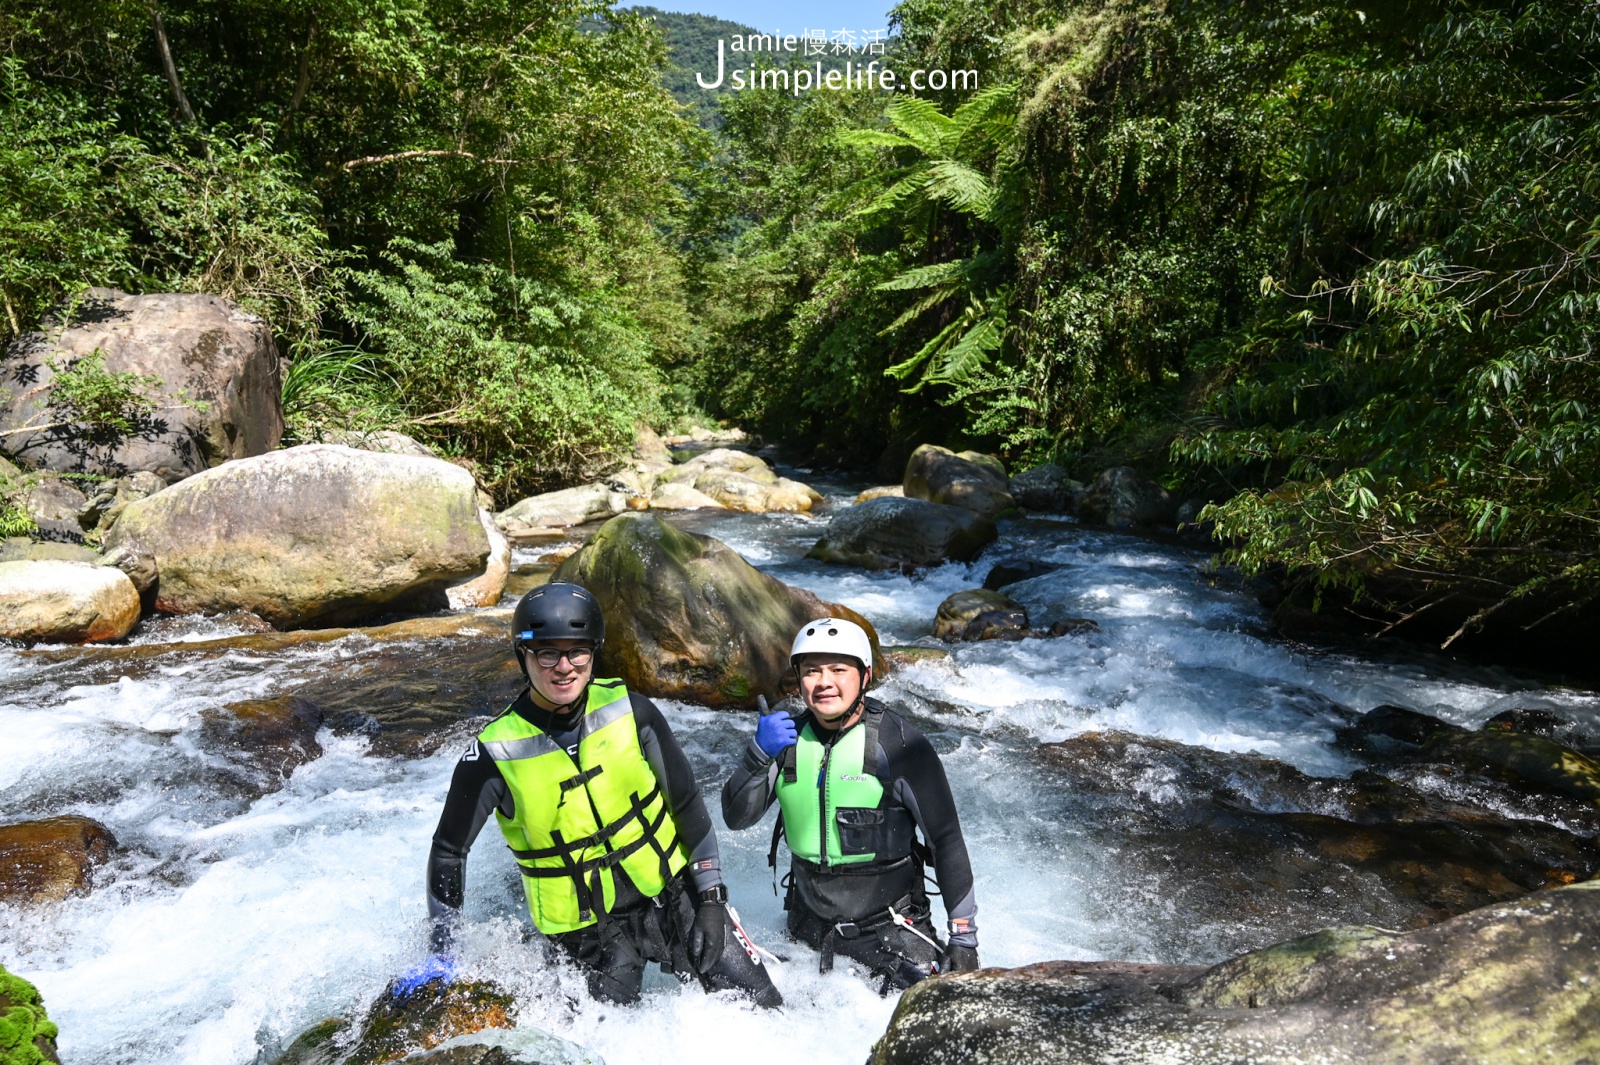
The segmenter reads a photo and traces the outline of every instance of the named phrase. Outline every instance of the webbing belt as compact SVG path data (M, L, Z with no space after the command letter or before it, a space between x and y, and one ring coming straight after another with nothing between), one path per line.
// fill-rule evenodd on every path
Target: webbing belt
M657 841L656 834L669 814L665 802L652 822L643 811L660 794L659 784L642 800L635 791L628 812L597 833L579 840L564 841L558 829L550 834L556 847L535 851L520 851L513 848L513 854L520 859L560 857L563 864L558 867L531 867L518 863L523 876L533 878L568 877L572 880L579 909L579 920L587 923L594 915L593 895L601 890L599 871L613 867L648 845L657 852L663 882L670 878L669 851ZM632 842L598 857L579 862L573 854L610 840L626 823L637 819L643 826L643 834Z

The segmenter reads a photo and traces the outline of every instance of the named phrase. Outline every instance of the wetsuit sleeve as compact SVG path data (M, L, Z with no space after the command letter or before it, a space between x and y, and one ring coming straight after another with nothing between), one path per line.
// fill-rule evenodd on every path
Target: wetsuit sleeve
M760 748L752 737L746 745L735 768L722 789L722 806L725 822L730 829L738 830L750 827L758 823L775 798L777 763Z
M464 868L468 852L491 813L499 806L508 817L514 814L510 792L493 759L475 738L468 750L457 763L430 849L427 876L427 896L430 916L437 920L453 916L461 909L464 892Z
M932 854L935 876L944 900L950 923L950 942L959 945L977 947L976 903L970 862L950 787L938 754L923 734L896 717L880 734L880 744L889 773L893 795L910 811Z
M703 892L722 883L718 846L712 822L691 766L666 721L654 703L644 696L629 693L642 750L664 793L680 839L689 853L691 875L697 890Z

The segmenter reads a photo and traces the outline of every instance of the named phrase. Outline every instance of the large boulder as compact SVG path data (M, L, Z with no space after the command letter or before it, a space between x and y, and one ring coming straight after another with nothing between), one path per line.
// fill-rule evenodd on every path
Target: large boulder
M652 427L642 421L636 424L635 443L632 453L633 459L638 462L652 464L659 464L664 467L670 465L673 460L672 452Z
M446 605L445 587L483 572L491 545L480 522L473 479L467 471L440 459L377 453L317 443L232 462L128 505L104 542L109 553L123 547L153 556L158 574L154 607L169 613L249 611L284 629L359 620L402 607L433 609Z
M452 585L446 589L447 601L452 609L469 609L496 606L504 593L510 576L512 552L509 540L497 527L491 515L485 510L479 510L480 523L490 544L490 553L483 573L464 581Z
M991 518L1014 508L1016 504L1010 492L1004 467L997 457L971 451L957 453L936 445L924 444L914 451L907 462L903 482L904 497L961 507Z
M943 601L938 608L933 627L933 637L953 641L965 641L999 639L1022 639L1029 635L1029 619L1024 607L998 591L986 589L970 589L955 593Z
M649 504L651 509L668 510L713 509L728 509L727 505L688 484L680 482L670 482L659 485L650 495Z
M336 430L324 433L318 442L340 445L362 450L422 457L439 457L434 451L408 435L392 430Z
M79 816L63 816L0 826L0 903L30 903L60 900L75 894L87 894L91 888L93 867L108 861L118 845L109 829L94 820Z
M0 361L6 387L0 390L0 427L5 451L27 467L120 476L141 470L154 472L170 484L227 460L265 454L278 446L283 430L279 360L267 323L220 297L188 294L129 295L110 289L92 289L65 326L22 336L8 347ZM84 423L54 392L58 371L76 366L99 351L105 372L154 378L144 392L155 408L138 418L130 431Z
M559 528L609 518L628 510L628 495L603 481L524 498L494 517L496 524L509 535L516 536L521 529Z
M140 617L140 596L132 581L120 569L79 561L35 560L0 563L0 637L31 642L80 643L120 639L130 632Z
M1143 528L1172 530L1176 523L1177 502L1164 488L1128 467L1113 467L1102 472L1080 499L1077 515L1084 521L1117 529Z
M825 561L874 569L897 569L906 571L951 561L970 562L999 535L995 522L969 509L915 499L887 497L871 500L843 509L832 517L826 531L807 556Z
M1096 1065L1134 1061L1305 1063L1383 1062L1387 1065L1525 1060L1576 1062L1600 1060L1600 938L1592 933L1600 919L1600 883L1591 881L1471 912L1406 934L1365 927L1338 927L1231 959L1206 970L1109 962L1063 962L937 977L906 992L871 1060L874 1065L919 1065L979 1061L997 1065L1050 1062Z
M671 485L687 485L731 509L754 513L779 512L807 512L822 501L821 495L806 485L780 476L759 456L728 448L716 448L693 456L680 464L659 474L656 492L660 493ZM651 506L657 506L652 496Z
M32 984L8 972L0 965L0 1061L8 1065L35 1065L40 1062L58 1065L60 1060L56 1052L57 1026L48 1020L41 996Z
M1084 485L1071 479L1065 468L1048 463L1011 477L1009 483L1011 493L1017 504L1027 510L1051 513L1074 513L1086 490Z
M590 590L602 604L608 631L599 670L605 675L622 677L632 689L648 695L679 699L716 707L749 707L758 693L776 698L789 675L788 649L796 632L806 621L827 616L841 616L864 626L877 646L874 628L856 613L765 575L720 541L674 528L652 514L626 514L610 520L582 550L561 564L552 579L577 583ZM885 676L886 668L878 655L876 676Z

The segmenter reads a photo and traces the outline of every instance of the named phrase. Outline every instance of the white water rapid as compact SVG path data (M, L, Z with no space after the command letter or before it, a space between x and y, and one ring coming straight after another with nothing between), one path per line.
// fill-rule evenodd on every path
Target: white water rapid
M436 640L380 648L361 636L267 652L206 653L204 640L231 632L213 623L180 628L195 642L148 660L0 652L0 821L74 812L105 822L123 845L89 896L29 909L0 907L0 961L41 988L68 1065L245 1065L269 1061L302 1028L336 1013L358 1018L390 979L425 954L423 864L456 756L482 717L448 724L449 740L420 756L337 714L319 736L325 753L296 770L282 789L258 797L231 784L223 763L197 739L201 712L232 701L338 684L346 676L381 703L386 669L448 701L452 653ZM1246 594L1207 582L1204 558L1181 548L1042 519L1012 523L977 564L943 566L916 579L824 566L801 559L827 519L821 516L701 514L686 524L719 537L772 574L865 613L890 645L926 641L937 604L954 591L979 585L994 559L1018 555L1064 564L1058 572L1010 588L1039 626L1064 617L1093 617L1102 627L1088 636L958 646L952 660L900 669L881 694L921 724L945 758L976 871L983 962L1007 966L1058 958L1204 962L1333 923L1377 918L1358 891L1341 888L1246 913L1216 902L1186 903L1183 864L1134 863L1118 844L1117 815L1065 790L1031 759L1039 743L1112 729L1283 760L1312 775L1345 775L1355 766L1330 744L1334 726L1379 703L1395 703L1472 725L1509 706L1548 706L1585 723L1600 720L1600 698L1418 654L1376 659L1310 650L1265 638L1262 613ZM638 1008L597 1005L526 936L515 867L490 826L469 862L464 967L515 992L523 1025L545 1030L614 1065L699 1061L860 1065L895 1006L843 968L821 977L812 951L786 942L765 859L770 823L742 833L720 832L733 901L758 942L789 959L772 973L788 1004L774 1015L652 975ZM754 726L752 717L668 703L663 707L696 766L720 826L718 792L728 766ZM462 689L462 710L480 715L512 695L503 675L496 692ZM1137 802L1182 802L1158 775L1127 784Z

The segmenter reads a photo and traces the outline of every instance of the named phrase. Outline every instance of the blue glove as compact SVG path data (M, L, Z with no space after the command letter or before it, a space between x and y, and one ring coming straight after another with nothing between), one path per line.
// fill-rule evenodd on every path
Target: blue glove
M423 986L435 980L441 979L447 982L454 979L457 969L454 959L446 954L432 954L417 965L398 976L389 990L394 997L407 997Z
M759 718L755 739L758 746L768 757L776 757L781 751L797 742L798 734L794 719L786 712L767 712L765 697L758 697L761 714Z

